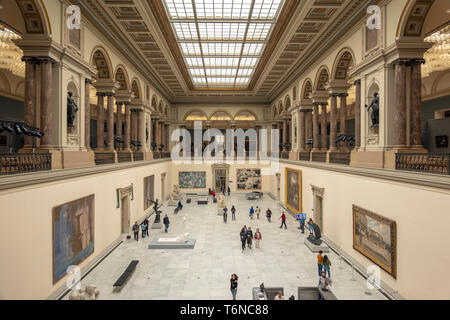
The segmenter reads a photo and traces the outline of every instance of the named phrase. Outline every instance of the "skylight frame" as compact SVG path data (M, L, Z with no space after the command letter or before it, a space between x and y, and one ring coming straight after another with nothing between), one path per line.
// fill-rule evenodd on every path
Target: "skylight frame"
M171 25L195 88L247 88L251 80L276 23L285 4L285 0L162 0L166 9L167 16ZM229 80L234 76L234 81ZM203 69L203 74L199 69Z

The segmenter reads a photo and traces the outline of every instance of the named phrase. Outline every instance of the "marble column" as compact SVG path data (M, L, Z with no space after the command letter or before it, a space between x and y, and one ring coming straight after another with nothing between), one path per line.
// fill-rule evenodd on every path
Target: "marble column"
M131 139L131 106L129 103L125 103L125 128L124 147L124 151L128 151L127 152L131 151L130 145Z
M361 80L356 80L354 84L355 84L356 88L355 101L355 112L354 110L355 116L355 147L358 148L361 146Z
M317 103L314 104L313 123L313 151L318 151L320 150L319 145L319 104Z
M40 111L40 128L44 135L40 140L40 147L44 146L48 147L53 145L53 133L54 125L53 121L52 99L53 77L53 65L54 61L49 58L42 58L41 61L41 91L40 102L41 106Z
M339 95L340 99L340 134L343 135L347 134L347 98L348 94L344 93L346 94L341 94Z
M422 59L414 59L410 61L411 67L411 88L410 92L411 114L411 126L410 141L410 145L414 147L422 147L423 145L422 133L421 122L421 117L422 97L421 92L422 88L421 77L421 66L425 61Z
M132 141L137 141L138 139L138 131L137 124L138 126L137 115L137 110L132 110L132 114L131 118L132 124Z
M117 105L116 116L116 136L119 137L123 138L122 125L122 110L123 102L117 102L116 105ZM120 143L118 143L118 148L120 148Z
M321 126L321 149L323 150L327 150L328 148L327 144L328 140L327 133L327 103L322 103L321 105L322 109Z
M144 151L145 145L145 114L144 110L138 110L138 139L142 145L139 149L140 151Z
M398 147L406 146L406 62L403 60L399 60L394 63L395 67L395 89L396 97L395 101L396 105L395 114L395 145Z
M168 152L170 148L170 126L169 122L166 126L166 141L167 141L165 150L167 151L165 152Z
M97 93L98 101L97 106L98 104L97 125L97 144L96 151L99 151L104 149L104 100L105 94L103 93Z
M298 130L297 138L298 140L297 145L299 146L299 150L300 152L304 152L306 150L305 145L305 112L302 110L299 111L298 124L297 126Z
M110 151L114 151L114 94L108 92L107 97L107 146L106 150Z
M286 145L288 142L288 136L287 121L285 118L282 123L283 123L283 129L282 140L283 148L282 146L282 151L287 151Z
M155 141L157 146L156 147L156 152L160 151L159 150L160 144L160 127L159 122L156 118L155 121Z
M305 112L305 132L306 140L312 140L313 138L313 125L312 120L313 122L312 110L309 110Z
M23 57L22 59L25 63L26 68L25 73L25 89L24 112L24 122L28 125L36 127L36 62L37 62L36 58L30 57ZM33 144L33 137L25 135L24 138L24 146L27 147L32 148Z
M91 80L89 79L85 79L85 131L85 146L87 150L90 150L90 134L91 136L90 127L90 88Z
M337 94L332 94L330 95L331 99L330 112L330 151L332 152L336 152L337 150L336 144L337 134Z

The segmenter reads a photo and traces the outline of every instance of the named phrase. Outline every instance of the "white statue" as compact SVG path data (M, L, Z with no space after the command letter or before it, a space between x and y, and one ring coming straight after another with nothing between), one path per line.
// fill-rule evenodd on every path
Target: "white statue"
M181 198L181 193L178 185L175 184L173 187L173 193L172 191L174 199Z
M98 288L94 285L90 285L85 287L85 289L81 289L81 288L73 290L71 292L69 296L69 300L98 300L100 292Z
M220 194L218 198L217 204L218 210L221 210L226 207L226 203L225 196L222 194Z

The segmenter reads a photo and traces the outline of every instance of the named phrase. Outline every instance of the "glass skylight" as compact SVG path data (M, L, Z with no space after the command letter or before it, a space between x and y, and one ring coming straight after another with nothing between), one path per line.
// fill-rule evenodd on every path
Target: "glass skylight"
M282 9L285 0L164 0L168 17L176 36L190 74L195 87L202 88L213 88L248 87L265 46Z

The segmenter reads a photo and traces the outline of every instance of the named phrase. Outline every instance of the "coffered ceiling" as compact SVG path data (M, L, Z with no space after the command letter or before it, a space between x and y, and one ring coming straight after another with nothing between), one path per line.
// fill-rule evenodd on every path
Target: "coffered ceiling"
M222 102L267 103L288 86L293 79L308 66L306 62L322 52L357 20L363 16L368 5L375 1L367 0L74 0L82 9L85 16L119 48L172 103L217 102L217 97Z

